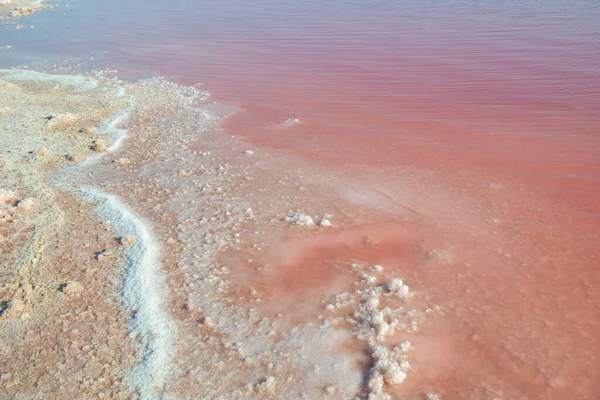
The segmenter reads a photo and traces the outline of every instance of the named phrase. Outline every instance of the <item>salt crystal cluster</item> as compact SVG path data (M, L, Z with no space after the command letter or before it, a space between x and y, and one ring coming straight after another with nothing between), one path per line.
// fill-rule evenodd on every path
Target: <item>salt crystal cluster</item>
M329 219L324 218L320 221L319 225L323 227L330 227L332 225Z
M0 189L0 203L11 204L9 203L14 203L16 202L18 198L17 197L13 191L6 190L4 189Z
M306 226L311 226L315 225L314 220L309 216L305 214L299 213L290 213L289 215L285 217L284 221L288 222L293 225Z
M326 305L327 311L334 312L338 310L350 310L351 315L332 320L351 324L351 331L356 338L365 342L369 347L373 363L368 373L367 384L369 399L389 399L390 397L385 391L385 385L399 384L403 382L410 367L406 353L410 347L410 343L406 341L391 347L387 343L392 335L398 331L414 331L419 323L413 318L415 311L406 308L406 300L411 297L410 289L400 279L394 278L384 283L377 284L377 278L361 272L359 276L364 287L353 292L348 292L336 295L333 303ZM384 268L378 265L368 269L380 271Z

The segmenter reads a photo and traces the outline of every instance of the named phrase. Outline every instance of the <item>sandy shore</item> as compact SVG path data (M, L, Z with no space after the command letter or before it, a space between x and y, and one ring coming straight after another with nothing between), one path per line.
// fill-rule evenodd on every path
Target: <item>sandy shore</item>
M0 175L2 202L0 206L1 284L2 311L0 329L2 347L0 354L2 392L10 396L40 397L65 395L85 392L98 396L102 394L118 397L119 392L125 389L123 372L133 361L131 343L127 338L126 315L118 305L119 271L117 254L100 261L94 255L98 250L119 248L106 225L91 213L92 205L50 184L47 174L59 165L89 154L102 137L93 136L90 129L123 107L123 100L114 96L114 83L108 81L99 85L83 78L55 78L26 71L14 73L3 69L0 73L0 146L2 150Z

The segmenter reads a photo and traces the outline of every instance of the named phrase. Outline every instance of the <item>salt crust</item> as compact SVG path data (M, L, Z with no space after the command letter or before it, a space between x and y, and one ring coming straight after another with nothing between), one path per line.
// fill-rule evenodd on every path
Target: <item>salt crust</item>
M82 76L72 75L51 75L29 70L22 70L0 69L0 78L18 81L29 81L50 82L54 82L72 86L75 91L85 91L93 89L97 87L97 82L86 78Z
M311 226L315 225L313 218L305 214L296 212L291 212L289 215L284 218L284 221L288 222L293 225L306 226Z

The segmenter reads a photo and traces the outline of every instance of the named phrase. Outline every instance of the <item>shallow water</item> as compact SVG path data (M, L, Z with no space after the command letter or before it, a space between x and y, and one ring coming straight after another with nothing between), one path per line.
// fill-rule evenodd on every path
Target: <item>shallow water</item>
M89 67L108 66L129 79L164 74L176 82L209 90L213 99L234 105L240 110L223 121L224 130L252 144L308 159L317 164L308 180L365 209L364 213L350 214L347 229L312 239L283 237L266 246L265 258L280 266L278 275L259 277L268 290L285 299L280 304L287 308L325 278L337 289L332 259L352 258L396 266L399 275L446 310L446 315L412 339L419 350L412 375L398 392L416 387L444 392L446 398L598 398L600 390L596 382L600 326L600 299L595 289L599 283L600 179L600 6L596 1L456 2L260 1L178 1L167 4L111 0L102 2L62 2L59 9L40 12L29 18L35 29L2 30L0 39L14 49L0 51L0 67L71 57ZM399 221L379 223L371 209L388 212ZM411 216L410 239L404 240L407 215ZM287 287L300 278L301 294ZM303 277L307 265L319 271Z

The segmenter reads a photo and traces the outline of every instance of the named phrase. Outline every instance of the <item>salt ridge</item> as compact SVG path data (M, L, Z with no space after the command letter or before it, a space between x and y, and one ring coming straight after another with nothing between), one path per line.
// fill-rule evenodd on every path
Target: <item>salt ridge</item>
M83 193L86 198L96 203L95 211L111 224L112 229L117 235L135 236L138 240L123 250L125 266L122 294L126 307L136 311L131 320L130 333L139 338L141 363L134 367L129 377L129 383L143 399L158 398L169 372L171 352L176 334L176 327L165 308L163 301L166 296L164 279L161 273L160 256L160 247L148 223L139 216L117 196L104 192L94 187L83 187Z
M125 307L133 312L130 318L130 335L138 340L140 361L129 373L128 384L143 399L159 398L170 370L171 352L177 332L176 326L166 309L163 301L167 296L165 283L161 272L160 255L160 247L148 222L144 220L116 195L104 192L94 186L85 186L77 188L64 182L61 186L81 193L84 198L95 203L95 212L110 223L114 234L135 237L135 242L123 249L124 261L124 272L121 294ZM127 129L117 127L126 122L134 105L133 98L129 98L129 107L104 120L98 127L97 134L111 134L114 142L107 148L109 152L119 149L124 139L128 136ZM80 167L86 167L96 163L103 157L104 153L90 155L80 163ZM124 96L125 90L115 92L116 97Z

